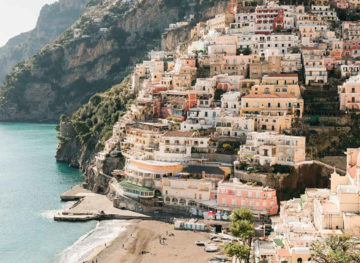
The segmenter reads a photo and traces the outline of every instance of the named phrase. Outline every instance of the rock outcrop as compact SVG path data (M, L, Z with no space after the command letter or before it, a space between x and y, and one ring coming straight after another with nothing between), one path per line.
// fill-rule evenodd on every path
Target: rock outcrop
M223 0L206 0L202 1L192 0L183 1L173 0L139 0L134 3L111 0L105 1L95 1L95 5L88 8L81 18L51 44L43 48L41 52L22 63L12 73L5 77L4 83L0 88L0 121L17 121L50 122L57 121L61 114L70 115L90 99L93 94L107 90L114 84L119 83L123 77L129 73L136 62L143 58L147 51L160 46L161 40L161 33L171 23L176 22L191 14L195 15L194 22L207 19L217 11L225 10L227 1ZM81 33L79 37L74 38L74 29Z
M88 0L61 0L52 4L44 6L41 11L35 28L29 32L23 33L10 39L6 45L0 48L0 83L16 64L39 52L42 47L50 43L54 40L76 21L85 10L85 6Z

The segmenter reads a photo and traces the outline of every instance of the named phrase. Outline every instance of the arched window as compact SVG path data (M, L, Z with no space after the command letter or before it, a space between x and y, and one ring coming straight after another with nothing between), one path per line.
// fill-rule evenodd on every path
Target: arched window
M297 261L297 263L302 263L302 258L298 258Z
M186 204L186 200L182 199L180 199L180 203L179 201L180 205L185 206Z
M177 205L178 203L178 199L177 198L173 198L172 203L173 205Z
M168 204L170 204L170 198L168 197L167 196L165 202Z
M189 206L196 206L196 202L192 200L191 199L188 203Z

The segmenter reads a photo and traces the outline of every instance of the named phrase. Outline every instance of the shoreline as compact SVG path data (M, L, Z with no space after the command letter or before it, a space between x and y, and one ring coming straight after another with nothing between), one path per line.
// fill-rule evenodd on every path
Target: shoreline
M206 263L217 254L223 255L222 248L217 253L208 253L204 251L204 247L195 246L196 241L210 241L210 233L204 232L199 232L174 230L174 225L154 220L131 220L130 224L126 226L126 230L121 232L113 241L105 246L98 247L84 262L89 263L95 262L102 263L114 263L123 262L136 263L141 262L152 263L167 262L178 263L189 262ZM160 244L160 238L165 238L164 244Z
M77 200L75 204L54 216L54 220L66 219L62 221L83 221L84 217L93 218L88 220L97 220L100 212L108 216L115 215L119 216L124 220L119 220L112 218L103 218L92 231L83 237L79 238L74 244L63 251L60 255L71 257L71 253L80 253L72 250L83 243L91 242L89 240L94 239L97 243L95 247L81 255L79 263L91 263L96 262L101 263L136 262L159 263L164 262L180 263L188 261L191 262L206 263L217 254L224 255L221 243L216 243L219 247L219 252L213 253L208 253L204 251L204 247L196 246L195 241L204 241L215 244L210 241L210 232L200 232L179 230L175 230L173 224L154 219L148 216L130 211L114 208L112 202L106 196L93 193L85 189L78 185L61 195L62 200L72 201ZM119 231L115 237L107 237L108 232L114 234L114 229ZM100 222L106 229L105 235L99 227ZM164 244L160 244L160 238L165 238Z

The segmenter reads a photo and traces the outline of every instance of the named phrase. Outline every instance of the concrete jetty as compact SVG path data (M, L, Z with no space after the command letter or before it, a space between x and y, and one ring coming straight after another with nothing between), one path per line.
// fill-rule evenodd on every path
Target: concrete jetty
M82 222L92 220L99 220L120 219L124 220L131 219L140 219L144 220L148 219L152 219L151 217L146 215L127 210L118 209L113 206L113 202L104 195L94 193L80 186L77 186L72 189L68 191L61 195L61 200L66 201L71 201L78 200L75 204L69 208L55 215L54 218L55 221L61 221Z

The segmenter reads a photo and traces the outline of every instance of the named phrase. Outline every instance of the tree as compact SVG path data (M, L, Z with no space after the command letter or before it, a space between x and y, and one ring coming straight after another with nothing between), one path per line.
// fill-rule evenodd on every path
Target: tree
M250 221L248 222L253 222L253 214L251 210L247 208L241 207L243 208L238 209L234 211L233 210L232 217L232 222L236 221L245 220Z
M313 261L321 263L338 263L340 262L345 263L360 262L360 253L352 250L355 245L350 239L350 235L343 235L339 236L332 236L324 240L319 240L313 243L311 247L313 252Z
M232 221L230 227L230 231L232 234L232 235L241 239L243 243L248 242L249 246L251 243L251 241L254 236L255 232L254 231L254 225L247 220L240 220L238 221Z
M236 243L234 242L235 243L230 243L225 246L225 251L228 256L231 257L235 256L237 259L248 260L250 254L250 250L249 246L243 245L237 242Z
M249 55L253 52L252 51L251 49L247 47L247 48L244 49L243 54L245 55Z

